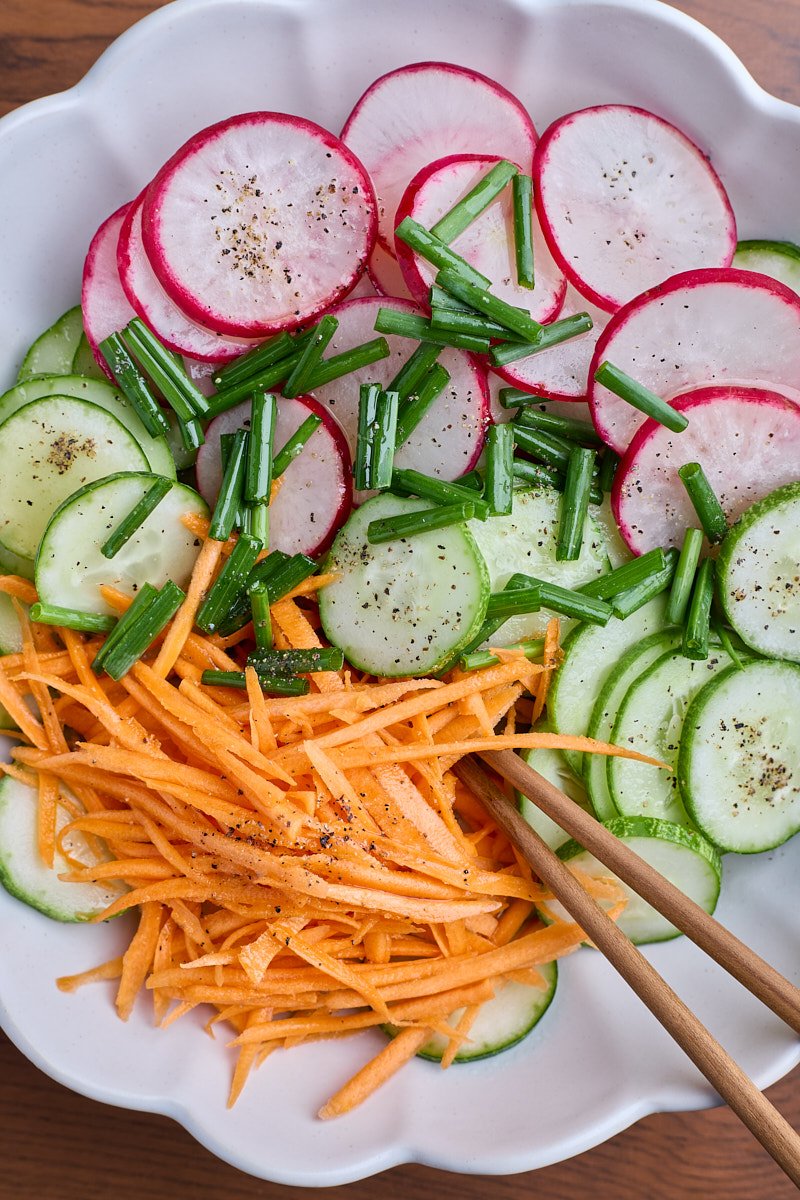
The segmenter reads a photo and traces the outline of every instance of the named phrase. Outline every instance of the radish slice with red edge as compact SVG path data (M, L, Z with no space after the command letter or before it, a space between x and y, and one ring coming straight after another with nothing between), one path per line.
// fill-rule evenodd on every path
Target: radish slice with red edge
M169 297L157 279L146 253L142 238L142 197L130 206L121 228L117 251L117 262L121 283L128 300L135 311L168 349L208 362L225 362L237 357L258 345L257 341L231 338L217 333L191 320Z
M599 307L612 312L648 288L681 271L696 268L729 266L736 248L736 223L726 192L704 153L678 129L649 111L624 105L610 104L583 109L556 120L541 137L534 162L536 206L553 255L576 288Z
M188 377L203 395L209 397L217 391L212 378L223 364L200 360L184 355L182 359L184 368Z
M411 299L411 295L406 284L401 268L393 252L385 249L381 243L376 242L367 266L367 271L377 294L384 296Z
M554 262L535 217L533 221L535 288L529 289L517 283L512 190L508 185L450 244L452 249L491 281L492 294L513 305L524 308L538 322L545 323L555 318L563 303L566 287L565 276ZM497 157L475 154L447 156L424 167L410 183L399 204L396 219L397 225L408 216L429 230L500 161ZM438 271L397 237L395 247L398 262L410 294L422 306L427 308L429 289Z
M630 302L613 316L598 342L590 368L589 399L596 428L605 441L622 454L646 417L593 379L594 372L606 359L664 399L697 387L718 383L742 384L779 391L800 404L800 297L791 289L761 274L733 269L712 269L682 273Z
M379 237L384 249L393 250L397 208L406 187L421 168L445 155L475 152L497 155L518 163L529 174L536 141L536 131L524 107L506 88L480 73L448 63L420 62L389 72L372 83L358 101L345 124L341 137L369 170L379 201Z
M199 132L181 147L161 169L144 194L142 228L145 249L160 283L180 309L201 325L237 337L252 338L305 324L343 296L355 285L374 244L378 213L371 183L356 156L334 135L304 118L269 111L239 114Z
M321 417L322 423L282 474L280 488L270 507L269 530L269 548L289 554L301 553L314 557L326 551L339 528L347 518L352 504L351 465L346 439L327 409L308 396L290 399L278 398L274 448L276 454L311 414ZM212 508L217 497L222 479L220 441L222 435L250 425L251 403L246 401L211 421L206 432L206 440L198 453L196 466L198 489Z
M106 375L113 381L113 376L99 350L99 344L109 336L123 328L137 315L127 299L121 283L117 263L117 248L120 231L131 204L125 204L104 221L91 241L83 269L81 301L84 329L95 360Z
M673 407L688 419L688 427L678 435L649 418L639 430L616 472L611 505L622 536L635 555L657 547L681 546L687 526L698 526L698 518L677 470L688 462L699 462L729 521L734 520L754 502L800 477L800 407L778 393L754 388L722 385L697 389L673 400Z
M399 468L410 468L451 481L472 469L480 456L488 417L489 396L485 369L475 358L459 350L445 347L437 360L449 373L450 381L396 455L394 461ZM355 452L358 424L359 386L365 383L376 383L385 389L419 344L411 339L389 335L390 356L315 390L314 396L332 411L344 432L353 456ZM380 307L407 313L420 313L413 303L396 298L363 298L345 302L332 311L340 323L327 350L328 356L346 351L375 337L374 325Z

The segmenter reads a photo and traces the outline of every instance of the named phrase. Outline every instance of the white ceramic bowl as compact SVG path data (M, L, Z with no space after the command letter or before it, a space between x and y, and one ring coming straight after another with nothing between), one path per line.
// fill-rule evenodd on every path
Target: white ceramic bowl
M134 195L182 140L202 126L238 111L262 108L299 112L336 131L364 86L385 70L419 59L444 59L471 66L503 81L527 106L541 130L558 114L593 102L624 101L646 106L675 122L709 152L732 197L742 236L799 237L795 176L800 155L800 111L765 94L721 41L678 11L647 0L339 0L183 0L148 17L113 45L78 87L15 112L1 123L0 336L6 386L30 337L78 299L81 264L89 238L103 217ZM444 1072L416 1060L367 1104L342 1120L322 1124L313 1116L322 1101L377 1049L380 1034L277 1053L255 1074L233 1112L224 1108L233 1053L200 1032L201 1018L185 1020L166 1032L154 1029L144 1001L126 1025L116 1020L105 984L66 997L55 990L54 978L111 957L129 933L118 921L99 928L58 926L1 893L0 1019L9 1036L42 1069L74 1090L111 1103L170 1114L221 1158L254 1175L297 1185L335 1185L411 1160L462 1172L507 1173L540 1167L585 1151L651 1111L711 1106L716 1098L684 1056L597 954L584 950L563 963L556 1002L538 1029L518 1047L492 1060ZM650 958L762 1087L781 1077L799 1058L797 1038L684 940L653 948ZM777 967L800 983L796 914L788 901L800 870L800 838L773 854L727 860L719 917Z

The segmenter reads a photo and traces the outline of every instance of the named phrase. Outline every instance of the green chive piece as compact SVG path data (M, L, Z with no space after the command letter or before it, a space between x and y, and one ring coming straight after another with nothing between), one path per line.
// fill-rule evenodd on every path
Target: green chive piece
M742 670L744 666L744 662L740 656L738 650L734 645L729 631L721 621L714 621L712 625L722 647L731 659L737 670Z
M248 591L250 601L255 642L258 650L263 651L271 650L273 646L269 591L268 585L263 582L252 584Z
M500 405L505 409L515 408L542 404L547 402L547 398L539 395L525 392L520 389L511 387L499 388L498 397Z
M492 167L467 194L442 217L431 229L431 234L446 244L450 243L474 221L504 189L510 180L518 176L519 168L514 164L504 160Z
M508 344L494 347L491 355L494 366L504 366L548 349L586 333L592 329L593 323L588 313L577 313L542 326L536 336L528 338L524 344Z
M397 392L384 392L378 384L363 384L360 389L358 428L355 460L353 469L355 489L360 490L385 488L390 486L397 428Z
M280 677L270 677L258 674L259 685L264 692L284 696L297 696L306 695L309 690L309 683L307 679L301 678L294 678L288 675ZM244 671L227 671L207 670L202 673L201 682L208 686L223 686L246 691L246 679Z
M469 306L458 300L435 283L430 286L429 293L429 305L432 310L437 309L446 309L475 316L481 315Z
M595 372L594 379L639 411L676 433L682 432L688 425L687 418L654 393L608 361L604 361Z
M445 269L438 272L437 283L448 292L501 326L529 342L535 340L544 327L534 320L527 311L512 305L498 297L491 294L483 287L464 279L453 271Z
M411 218L407 216L395 230L396 236L427 261L440 270L447 268L464 279L482 288L490 286L490 281L473 267L463 258L451 250L446 243Z
M526 407L515 419L522 425L555 434L571 442L576 442L584 446L599 447L603 445L602 440L590 423L550 412L544 412Z
M434 365L442 352L443 347L435 343L427 342L421 342L387 386L387 391L397 391L400 405L410 395L416 392L419 385Z
M30 607L30 618L34 623L58 626L86 633L109 633L117 624L117 619L113 616L88 612L36 602Z
M390 348L385 338L379 337L321 362L307 381L307 390L312 391L332 381L352 373L375 362L390 356Z
M321 362L323 354L338 328L339 320L327 313L314 329L311 337L299 357L283 388L283 395L288 398L293 398L308 390L308 382Z
M185 594L172 580L168 580L135 619L129 623L102 661L103 670L114 680L118 680L128 673L161 633L185 600ZM121 619L114 632L120 631Z
M515 584L525 581L529 587L538 587L541 606L552 610L564 616L595 624L606 625L612 614L612 607L604 601L558 585L521 574L511 576Z
M487 430L485 446L486 464L486 474L485 493L492 515L506 515L512 513L513 495L513 474L514 444L513 429L507 424L494 424Z
M258 650L248 655L247 664L254 667L261 674L273 676L335 671L341 670L344 662L343 651L336 647L319 647L318 648L287 650Z
M243 627L251 618L251 606L248 593L249 589L257 584L263 583L268 587L270 595L270 603L273 603L296 585L291 576L289 586L281 591L274 584L284 566L292 561L292 557L279 550L275 550L268 554L266 558L256 564L233 602L228 612L220 623L217 632L222 636L227 636ZM303 559L305 564L312 564L305 569L309 575L317 568L313 561L302 556L295 556ZM251 536L256 536L251 530Z
M172 488L172 481L165 478L158 478L141 499L112 532L101 547L101 554L108 559L112 559L138 530Z
M533 289L535 285L534 270L533 225L532 219L533 197L533 185L530 175L518 174L513 179L512 185L513 191L514 240L517 276L517 281L520 286Z
M624 592L618 594L611 598L611 604L615 617L623 620L670 587L675 571L678 559L678 551L672 548L665 552L666 565L663 570Z
M490 342L488 338L452 333L433 327L431 321L416 314L380 307L375 322L375 330L381 333L410 338L418 341L435 343L440 346L450 346L476 353L484 353L489 350Z
M248 533L261 542L265 548L269 542L270 520L268 503L261 503L246 508L243 515L245 519L242 524L243 532Z
M127 349L119 333L113 333L99 344L99 349L122 392L130 402L151 437L165 436L169 431L169 423L147 383Z
M250 535L241 533L232 552L228 558L200 608L195 623L205 633L216 632L221 621L228 615L233 603L242 589L262 549L262 542Z
M303 352L295 348L292 354L262 371L257 375L221 390L210 398L209 417L214 417L233 408L259 390L267 392L280 389Z
M560 491L564 491L565 477L562 473L551 467L515 458L512 465L512 471L515 478L532 487L552 487Z
M483 493L484 483L483 477L477 469L474 469L469 472L459 477L457 481L460 486L468 488L472 491Z
M224 471L222 482L209 529L209 537L215 540L224 541L229 537L234 527L243 499L243 491L249 435L245 429L239 429L231 436L230 451Z
M502 326L478 313L472 313L457 309L437 306L431 309L431 326L433 330L448 334L454 334L481 339L492 339L515 340L516 336Z
M489 504L475 496L474 490L460 482L448 482L411 469L394 468L391 480L391 490L402 494L413 495L441 504L471 503L474 507L476 517L482 519L489 516Z
M244 671L204 670L201 676L201 683L208 686L221 686L233 688L239 690L246 690L246 679Z
M322 423L322 418L316 414L312 414L307 417L276 454L273 460L272 469L273 479L279 478L294 459L298 457L312 436Z
M497 665L502 661L488 650L477 650L469 653L463 653L458 661L462 670L471 671ZM533 661L542 657L544 650L544 639L532 639L519 642L508 648L522 653L528 660Z
M476 505L472 502L442 506L413 512L399 514L370 522L367 529L367 540L369 544L378 544L401 538L406 538L453 525L474 518Z
M609 493L612 489L616 473L620 460L619 456L612 450L606 447L600 460L600 468L598 480L599 487L603 493Z
M450 381L450 375L440 363L436 363L430 370L419 386L417 392L408 396L402 407L398 412L395 449L399 449L408 439L423 419L433 404Z
M666 613L667 624L682 625L686 615L703 545L703 531L697 528L690 527L686 530L670 592Z
M228 466L235 441L235 433L222 433L220 440L220 456L223 479ZM232 527L238 530L243 528L246 517L244 505L241 503L237 506ZM249 446L249 432L246 431L246 446ZM245 452L245 464L247 460L247 452Z
M243 494L245 503L250 504L268 503L272 479L273 445L275 426L277 419L277 402L274 394L255 391L251 404L251 422Z
M688 493L704 531L710 542L720 542L728 530L728 523L724 511L709 482L700 463L692 462L679 467L678 473Z
M459 655L468 655L476 651L497 632L506 621L506 617L501 614L485 619L477 635L460 650ZM525 577L516 577L512 576L503 587L503 594L512 591L518 591L526 586ZM449 670L460 659L456 658L447 665L445 670Z
M650 580L650 578L663 572L667 563L665 552L660 548L656 548L598 578L594 579L579 589L582 594L605 600L609 600L619 594Z
M556 561L576 561L580 556L585 523L588 512L592 479L596 456L593 450L577 446L571 451L567 468L563 496L561 501L556 553Z
M313 575L317 569L317 563L309 557L299 553L278 564L269 572L261 572L262 564L258 564L253 573L257 579L264 578L268 582L271 603L276 603L300 584ZM270 555L264 562L269 562L274 555Z
M540 582L532 579L528 580L523 576L513 577L514 583L509 582L503 591L491 595L487 604L485 629L488 622L497 621L502 623L510 617L538 612L542 605ZM480 640L485 640L488 633Z
M534 429L516 418L511 424L515 443L527 453L563 473L567 470L573 447L570 442L557 435L541 430Z
M682 652L685 657L699 661L707 659L709 651L710 616L714 590L715 565L712 559L706 558L699 567L693 589L683 636Z
M264 370L292 354L296 348L295 340L286 332L281 332L247 353L240 356L211 376L215 387L223 389L252 379Z
M188 409L188 413L183 419L207 416L210 402L188 377L179 357L166 349L140 318L134 317L123 331L123 339L174 410L180 416L179 407Z
M104 669L106 658L115 651L128 630L133 627L146 611L158 594L158 590L150 582L146 582L140 586L130 606L117 621L114 627L97 653L91 664L93 672L97 674Z

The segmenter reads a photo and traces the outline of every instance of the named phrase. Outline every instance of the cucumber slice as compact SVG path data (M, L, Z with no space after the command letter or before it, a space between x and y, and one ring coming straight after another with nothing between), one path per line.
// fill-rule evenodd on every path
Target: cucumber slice
M582 808L589 812L590 805L585 788L568 766L563 752L552 749L541 748L522 751L522 759L556 787L563 791ZM555 850L569 840L569 835L537 806L518 791L516 795L520 813L551 849ZM537 726L538 731L548 731L550 726L545 721Z
M14 462L14 473L6 476L0 499L0 535L8 548L23 556L34 558L42 535L53 512L70 494L92 480L125 470L147 470L148 464L141 446L116 418L96 405L69 397L53 396L27 404L0 424L0 462Z
M563 661L557 670L548 694L547 705L549 719L555 732L576 735L586 734L593 707L606 681L622 655L631 647L650 634L664 628L667 598L660 595L622 621L612 616L606 626L583 624L570 632L563 644ZM582 771L584 755L574 752L565 752L566 760L576 772Z
M709 913L713 913L719 896L722 874L722 866L718 853L700 834L669 821L641 817L612 819L604 824L607 829ZM618 921L619 928L637 945L668 940L678 936L680 931L650 905L621 881L617 880L627 899L627 906ZM591 876L607 878L611 875L608 868L573 840L558 849L559 858L572 863ZM548 913L570 919L559 903L554 902L547 905Z
M645 670L629 689L620 706L610 739L616 744L630 747L675 767L677 759L684 717L691 701L708 681L731 664L731 659L721 647L715 647L706 661L687 659L679 651L665 654ZM608 784L615 807L621 815L655 817L686 825L690 823L683 802L676 774L635 760L609 757L607 768Z
M34 559L19 555L9 549L0 542L0 574L16 574L26 579L33 580L35 571L35 564Z
M0 593L0 655L19 653L22 649L22 637L20 625L16 610L10 596L4 593ZM16 729L15 723L1 704L0 706L0 729Z
M777 847L800 830L800 666L790 663L755 660L738 669L734 666L718 675L698 693L687 711L678 760L679 783L692 818L703 833L723 851L754 854Z
M489 593L487 568L465 523L371 546L367 541L367 527L372 520L428 508L430 503L385 493L367 501L352 515L336 536L324 569L339 574L340 578L320 591L319 606L323 628L328 639L343 650L348 661L357 668L385 677L435 673L477 635L484 619Z
M57 849L53 869L48 868L39 857L37 841L37 813L38 795L36 789L7 776L0 779L0 882L11 895L53 919L64 922L79 922L91 920L128 889L123 884L111 881L96 884L72 883L60 880L58 875L71 869L66 857ZM77 832L67 834L63 840L63 846L70 858L84 865L94 865L99 859L83 835ZM65 808L59 806L56 823L57 832L72 818ZM110 856L106 855L99 861L108 861Z
M84 376L91 379L106 382L108 378L102 370L95 359L89 342L84 331L81 336L68 374Z
M46 373L67 374L71 371L73 360L83 333L83 322L80 306L76 306L65 313L49 328L40 335L27 351L18 374L18 382Z
M800 482L781 487L750 507L727 533L720 551L717 567L717 584L719 596L728 621L744 642L756 651L773 658L800 661Z
M512 513L504 516L494 516L484 522L474 520L469 522L469 528L486 563L492 592L500 591L514 573L522 573L573 589L606 572L609 564L607 534L589 515L586 519L583 542L579 558L569 562L558 562L556 552L561 495L552 488L514 492ZM540 612L509 618L491 638L493 645L510 645L522 639L542 637L549 621L555 614L543 608ZM561 618L561 634L574 623Z
M610 673L595 702L586 732L587 736L609 742L620 706L630 686L647 668L664 654L675 649L681 642L681 633L676 630L667 630L648 636L624 653ZM592 806L598 819L606 821L618 815L608 785L606 760L603 756L586 754L584 758L584 779Z
M198 553L198 540L185 528L181 518L188 513L207 518L209 509L199 493L177 481L152 513L112 559L104 558L99 549L110 533L144 496L158 476L145 472L114 474L91 483L67 498L54 513L45 530L36 563L36 586L41 602L105 614L113 611L100 596L99 584L107 584L131 595L146 581L160 588L169 578L185 589Z
M783 283L800 295L800 247L791 242L753 239L739 242L731 264L733 267L762 273Z
M15 386L0 397L0 423L24 406L36 400L52 396L66 396L84 400L106 410L116 417L142 447L150 468L157 473L169 478L176 478L176 466L165 437L154 438L149 434L126 397L106 380L89 379L79 374L42 375Z
M622 537L616 520L613 513L610 496L606 494L599 506L590 505L589 511L596 527L600 529L604 537L610 567L614 569L632 560L633 555Z

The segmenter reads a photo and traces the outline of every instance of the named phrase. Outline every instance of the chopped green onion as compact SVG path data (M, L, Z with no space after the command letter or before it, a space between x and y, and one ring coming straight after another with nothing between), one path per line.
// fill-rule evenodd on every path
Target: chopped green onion
M538 405L547 402L547 398L536 394L532 394L513 387L506 387L499 389L498 396L500 405L505 409L515 408L532 405Z
M312 413L301 424L295 432L287 440L279 452L275 455L272 468L273 478L279 478L294 459L298 457L307 443L322 423L322 418L316 414Z
M722 647L731 659L737 670L743 670L744 663L739 655L738 650L733 644L730 633L726 627L720 622L714 621L713 627Z
M595 579L579 588L582 594L606 600L613 598L619 594L648 581L652 577L664 571L667 563L666 555L661 548L657 548L616 568L607 574Z
M135 618L123 626L123 618L118 623L113 632L119 635L102 659L102 669L115 681L127 674L161 633L185 600L185 594L172 580L168 580L158 592L148 602ZM133 608L133 604L123 616L128 617Z
M448 292L501 326L529 342L536 339L543 327L540 323L535 321L526 310L512 305L498 297L491 294L486 288L464 279L454 272L445 269L438 272L437 283Z
M585 523L588 512L592 479L596 456L593 450L577 446L571 451L567 468L563 495L561 503L556 552L556 561L576 561L580 556Z
M514 477L533 487L553 487L560 491L564 489L565 478L563 474L551 467L515 458L512 465L512 470Z
M578 313L541 326L538 333L523 344L508 344L494 347L491 354L494 366L503 366L548 349L586 333L592 329L593 323L588 313Z
M235 441L235 436L233 432L220 434L220 456L223 479L229 462L231 454ZM244 505L240 504L237 508L234 518L233 528L239 530L243 529L246 519L246 511ZM247 444L249 447L249 431L246 434Z
M313 575L317 569L317 563L308 556L298 553L278 562L268 571L261 569L281 552L276 551L253 569L253 582L260 579L267 580L271 603L276 603L300 584Z
M672 548L665 552L666 563L663 570L624 592L619 593L610 600L614 614L617 618L623 620L642 607L651 600L669 588L675 572L678 556L678 551Z
M683 636L682 652L685 657L699 661L707 659L709 650L710 616L714 590L714 575L715 565L712 559L706 558L699 567L694 585Z
M676 433L682 432L688 425L688 419L657 395L608 361L604 361L595 372L594 379L636 409Z
M406 538L453 525L474 518L476 505L472 502L441 506L400 514L370 522L367 529L367 540L369 544L378 544L401 538Z
M211 377L216 388L224 389L254 378L262 371L294 353L297 348L295 340L286 332L281 332L247 353L238 357Z
M94 658L91 665L93 672L98 673L103 669L107 656L115 650L124 634L138 620L158 594L158 589L148 582L144 582L139 588L131 604L118 620Z
M535 285L534 272L533 223L532 219L533 193L532 178L528 175L518 174L513 179L514 240L517 275L517 282L522 286L533 289Z
M138 530L172 488L172 481L165 478L158 478L134 507L111 533L101 548L101 554L108 559L112 559Z
M502 661L488 650L477 650L472 652L462 653L459 662L461 669L465 671L471 671L497 665ZM544 639L532 639L519 642L507 648L520 652L529 660L536 660L542 656L544 649Z
M612 489L617 468L621 458L610 448L606 447L600 459L600 467L598 481L599 487L603 493L609 493Z
M245 508L242 523L242 531L248 533L260 541L263 547L269 546L270 512L268 503L264 502Z
M490 287L490 281L460 256L452 251L444 242L411 218L407 216L395 230L396 236L423 258L438 269L448 268L460 277L481 287Z
M140 318L135 317L127 325L122 335L125 342L161 392L167 402L182 419L187 420L193 417L205 417L209 411L209 401L188 377L178 356L167 350Z
M433 330L448 334L454 334L481 339L492 339L515 340L516 336L498 324L479 314L452 308L433 307L431 313L431 325Z
M438 504L472 503L475 509L475 516L481 519L489 516L489 505L475 495L474 490L460 482L449 482L409 469L394 468L390 487L394 491L430 500Z
M422 342L428 342L443 346L450 346L476 353L486 353L489 349L490 343L488 338L452 333L433 327L431 321L417 314L381 307L378 311L374 326L376 331L385 334L410 338Z
M728 524L724 511L709 482L701 465L692 461L680 467L678 473L684 485L702 526L710 542L720 542L727 532Z
M378 384L362 384L360 390L358 428L355 461L353 469L354 485L357 490L380 489L388 487L391 483L392 467L396 441L397 421L397 392L384 392Z
M269 592L268 585L263 582L252 584L248 591L251 606L252 620L256 646L259 651L271 650L273 644Z
M129 401L151 437L165 436L169 431L169 422L118 333L113 333L99 344L100 351L122 392Z
M310 689L308 680L303 678L295 678L291 676L273 677L258 675L259 685L263 691L277 695L292 696L306 695ZM223 686L246 691L246 679L244 671L205 670L201 677L201 683L210 686Z
M432 405L450 381L450 375L440 363L435 363L419 386L417 392L409 395L398 413L395 448L399 449L407 440L423 419Z
M390 356L390 348L385 338L379 337L324 360L320 363L307 381L307 390L312 391L324 385Z
M269 553L266 558L256 564L217 630L221 636L227 636L241 628L247 623L251 615L251 606L248 593L249 589L258 584L263 583L268 587L270 595L270 603L274 603L280 597L274 585L274 581L283 567L293 559L279 549ZM311 564L309 575L317 568L311 559L305 561ZM290 587L286 588L281 595L290 590L294 583L290 583ZM256 536L251 530L251 536Z
M538 612L542 606L541 589L538 581L532 579L528 580L523 576L518 576L508 583L503 591L491 594L486 609L484 630L489 622L498 621L502 623L510 617ZM485 640L492 633L488 633L480 639Z
M295 349L292 354L262 371L258 375L247 378L236 384L223 388L210 398L209 417L214 417L233 408L259 390L267 392L280 388L287 378L301 355L302 349Z
M231 534L243 500L243 492L249 434L245 429L239 429L233 434L228 458L209 530L209 537L214 540L225 541Z
M485 496L493 515L506 515L511 513L513 501L513 477L514 441L512 428L506 424L493 424L487 431L485 444L486 468Z
M585 446L596 447L602 446L602 440L590 423L550 412L544 412L526 407L515 419L522 425L555 434L569 441L573 441Z
M95 613L36 602L30 607L30 619L36 623L57 626L87 633L109 633L117 624L117 620L114 616Z
M318 647L306 649L272 650L257 650L248 656L247 665L252 666L261 674L272 676L288 674L301 674L341 670L344 662L343 651L336 647Z
M232 551L199 610L195 624L205 633L217 632L218 626L229 613L234 602L242 590L262 548L261 541L247 534L240 534Z
M457 482L460 486L468 488L472 491L483 492L484 484L483 477L477 469L474 469L457 478Z
M431 234L447 244L451 242L471 224L489 205L518 173L519 169L515 164L504 160L492 167L467 194L442 217L431 229Z
M686 530L672 584L666 612L666 620L668 624L680 625L684 621L688 607L703 544L703 534L700 529L691 527Z
M416 392L418 386L434 365L442 352L443 347L435 343L427 342L421 342L387 386L387 391L397 391L400 405L411 394Z
M511 576L515 586L524 582L531 588L538 588L541 607L545 607L567 617L600 625L606 625L612 614L612 607L604 601L558 585L521 574Z
M527 426L517 418L511 424L515 442L522 450L562 472L566 472L573 447L569 442L559 436Z
M259 390L254 393L251 402L251 419L246 466L244 477L243 492L244 502L248 504L263 504L269 502L272 479L273 445L274 435L277 418L277 405L274 393L266 393Z
M303 349L283 387L283 395L288 398L293 398L308 390L309 380L321 362L323 354L338 328L339 320L327 313L312 331L312 335Z
M475 316L481 315L469 306L458 300L435 283L430 286L429 293L429 305L432 310L437 309L445 309Z

